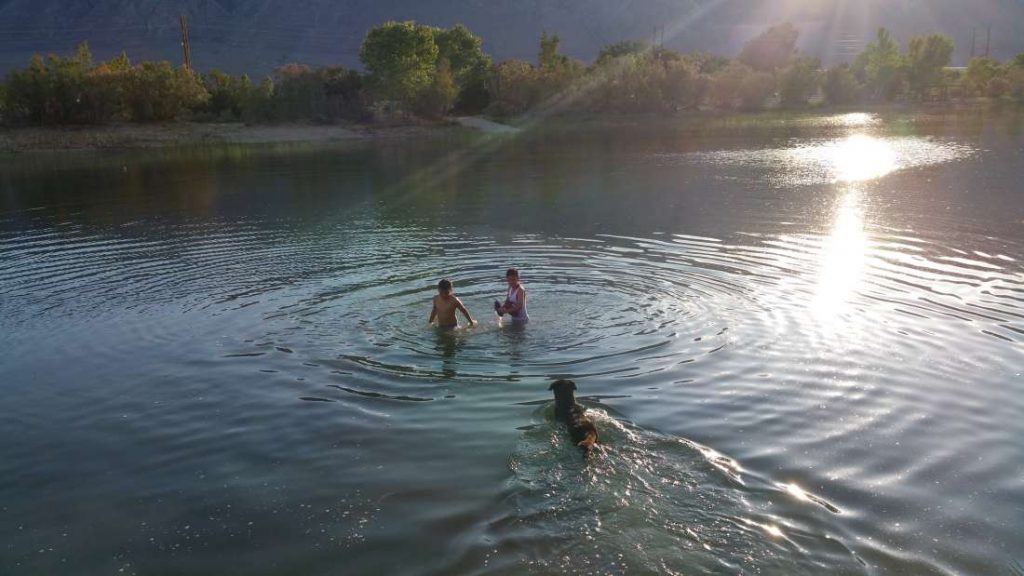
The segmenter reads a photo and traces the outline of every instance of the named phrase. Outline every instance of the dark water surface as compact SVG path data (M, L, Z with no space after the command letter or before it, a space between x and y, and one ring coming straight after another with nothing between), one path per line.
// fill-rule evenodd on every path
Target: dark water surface
M1024 120L1019 110L948 115L752 118L703 124L652 122L544 127L494 139L455 133L409 142L378 142L339 147L263 146L12 156L0 163L0 574L1014 574L1024 556ZM574 378L602 433L603 450L586 463L553 421L547 382L556 375ZM482 325L442 335L425 326L435 283L445 275ZM527 327L498 326L489 310L509 265L522 267L532 321Z

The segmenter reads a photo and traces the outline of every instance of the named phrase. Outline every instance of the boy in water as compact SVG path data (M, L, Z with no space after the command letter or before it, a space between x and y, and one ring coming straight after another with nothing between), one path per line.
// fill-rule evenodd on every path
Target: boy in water
M526 304L526 290L520 282L518 269L511 268L506 271L506 280L509 288L504 303L494 302L495 313L500 317L506 314L510 316L513 321L524 322L529 319Z
M438 295L433 296L433 307L430 316L429 323L437 322L438 328L456 328L460 325L455 312L460 310L472 327L477 324L461 301L454 296L452 281L443 278L438 284Z

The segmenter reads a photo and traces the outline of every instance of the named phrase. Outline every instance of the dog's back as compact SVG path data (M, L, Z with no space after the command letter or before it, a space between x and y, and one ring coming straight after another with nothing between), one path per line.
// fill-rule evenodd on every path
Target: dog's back
M555 395L555 418L566 423L573 441L578 446L589 452L597 442L598 438L597 429L585 413L586 409L575 401L576 384L570 380L560 379L552 383L549 388Z

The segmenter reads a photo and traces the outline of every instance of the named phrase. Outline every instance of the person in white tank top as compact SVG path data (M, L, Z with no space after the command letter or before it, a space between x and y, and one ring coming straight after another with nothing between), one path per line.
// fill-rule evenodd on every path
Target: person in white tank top
M513 321L524 322L529 319L526 305L527 301L526 289L521 285L518 270L514 268L509 268L506 273L506 280L509 286L506 298L504 303L494 302L495 312L500 317L508 314Z

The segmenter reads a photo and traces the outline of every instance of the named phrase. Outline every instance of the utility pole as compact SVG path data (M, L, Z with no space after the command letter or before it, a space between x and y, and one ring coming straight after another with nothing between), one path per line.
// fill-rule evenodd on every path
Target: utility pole
M180 17L180 23L182 39L183 57L183 63L185 68L191 72L192 70L192 63L190 42L189 38L187 16L183 14Z
M970 54L970 59L973 59L975 57L976 35L976 27L972 27L972 36Z
M985 53L985 57L989 59L990 53L991 30L991 25L988 25L987 29L987 33Z

